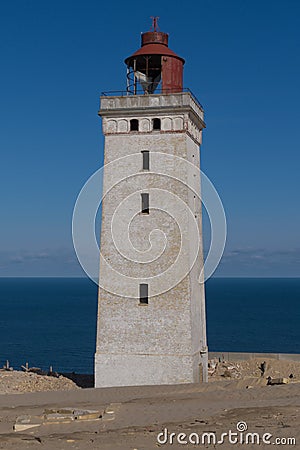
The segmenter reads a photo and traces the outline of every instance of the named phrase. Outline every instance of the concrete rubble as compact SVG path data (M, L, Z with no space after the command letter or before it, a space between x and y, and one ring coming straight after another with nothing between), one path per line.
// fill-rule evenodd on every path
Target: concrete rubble
M61 424L65 423L69 424L76 421L93 421L102 419L103 412L98 410L89 410L69 408L61 408L59 409L45 409L42 415L22 415L18 417L15 424L13 428L16 432L38 427L42 425L46 425Z
M226 378L241 378L242 374L241 373L239 364L233 364L232 362L220 361L216 359L212 359L214 360L209 360L208 365L208 372L210 376L217 375Z
M280 377L282 378L276 378L272 379L271 377L268 377L267 381L267 385L277 385L288 384L290 382L288 378Z
M294 361L285 361L266 359L266 361L262 358L256 358L245 360L226 361L224 358L213 358L208 361L208 370L210 381L220 381L225 379L230 380L247 380L263 386L268 385L295 383L300 383L300 373L299 366Z

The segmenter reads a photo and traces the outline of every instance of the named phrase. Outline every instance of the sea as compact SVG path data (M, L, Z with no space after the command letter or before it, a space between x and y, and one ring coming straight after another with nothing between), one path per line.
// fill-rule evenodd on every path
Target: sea
M28 361L30 367L39 367L45 370L51 365L56 372L92 373L96 338L97 296L97 285L87 278L0 278L0 367L8 360L13 369L18 369ZM206 285L207 333L209 350L219 352L249 352L300 353L300 278L211 278Z

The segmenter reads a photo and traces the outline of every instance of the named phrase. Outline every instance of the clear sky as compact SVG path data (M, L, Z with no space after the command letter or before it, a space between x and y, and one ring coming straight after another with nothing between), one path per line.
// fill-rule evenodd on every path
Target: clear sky
M300 2L296 0L237 0L175 1L165 2L70 0L14 0L0 3L0 111L1 191L0 276L83 276L73 250L71 235L71 220L74 203L83 184L92 173L101 166L103 159L103 142L98 111L100 91L125 89L126 69L123 60L140 46L140 32L150 29L150 16L159 15L160 30L170 33L170 48L185 58L184 85L192 90L204 106L207 126L202 147L202 169L214 183L223 201L228 223L228 238L224 257L216 275L221 276L299 276L300 258L299 220L300 154Z

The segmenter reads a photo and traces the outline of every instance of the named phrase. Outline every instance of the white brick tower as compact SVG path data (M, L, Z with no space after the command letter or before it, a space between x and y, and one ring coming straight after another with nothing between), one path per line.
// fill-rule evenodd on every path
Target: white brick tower
M207 356L205 302L203 275L202 226L200 192L200 157L199 150L204 122L203 109L193 95L182 87L183 60L168 48L168 35L157 30L157 22L154 18L153 30L142 34L142 47L125 61L127 68L127 92L102 95L99 114L102 118L105 138L105 160L103 188L105 194L102 204L102 216L97 338L95 360L95 387L188 383L207 381Z

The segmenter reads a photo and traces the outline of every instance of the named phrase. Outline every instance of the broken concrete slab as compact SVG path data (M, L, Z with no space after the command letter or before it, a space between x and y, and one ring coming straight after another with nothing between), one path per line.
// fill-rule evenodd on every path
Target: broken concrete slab
M99 411L87 410L75 410L74 413L75 420L94 420L99 419L103 416L102 415Z
M282 377L280 378L276 378L272 379L271 377L268 377L267 381L267 385L279 385L288 384L290 379Z
M31 428L40 427L43 422L43 418L44 417L40 416L20 415L22 416L17 417L16 422L13 427L14 431L23 431Z
M92 421L99 420L103 417L102 411L96 410L87 410L71 408L62 408L58 409L46 409L42 415L31 416L29 415L23 415L18 417L14 426L13 427L14 431L23 431L27 429L37 427L43 425L69 424L73 422L84 421Z
M102 415L101 411L97 410L88 410L68 408L62 408L57 410L51 409L53 410L45 410L45 419L50 421L57 420L61 421L66 420L92 420L101 419Z

